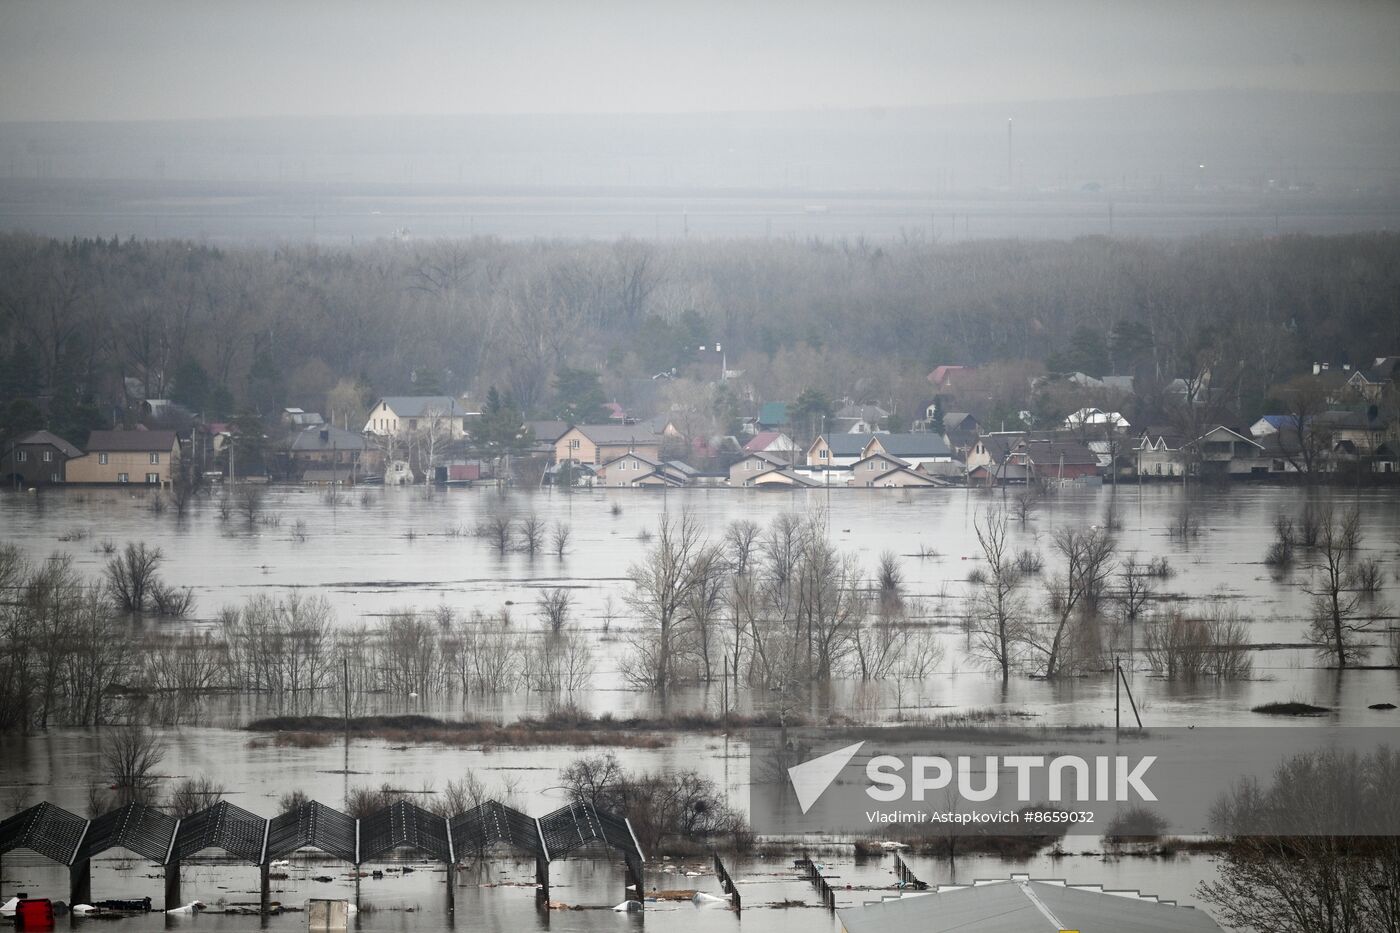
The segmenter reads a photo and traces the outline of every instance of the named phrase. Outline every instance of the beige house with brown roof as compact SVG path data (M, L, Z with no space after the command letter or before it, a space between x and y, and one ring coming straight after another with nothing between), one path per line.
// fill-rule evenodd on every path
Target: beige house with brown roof
M67 461L66 482L72 484L133 484L163 486L169 484L179 453L179 444L175 432L163 430L93 431L88 437L85 455Z
M644 425L574 425L555 441L555 462L563 462L569 460L596 465L601 465L626 454L636 453L660 462L660 438Z

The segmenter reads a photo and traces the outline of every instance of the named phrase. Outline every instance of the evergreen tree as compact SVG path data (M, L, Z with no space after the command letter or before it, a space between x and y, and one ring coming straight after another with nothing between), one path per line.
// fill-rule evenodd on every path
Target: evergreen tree
M609 419L604 405L606 400L600 385L598 374L584 370L565 368L558 372L555 379L555 400L554 414L561 420L574 424L603 423Z

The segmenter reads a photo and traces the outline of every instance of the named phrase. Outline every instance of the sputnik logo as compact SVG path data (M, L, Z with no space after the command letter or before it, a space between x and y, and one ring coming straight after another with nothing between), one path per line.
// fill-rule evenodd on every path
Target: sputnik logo
M863 740L788 768L788 774L803 814L807 813L864 744Z

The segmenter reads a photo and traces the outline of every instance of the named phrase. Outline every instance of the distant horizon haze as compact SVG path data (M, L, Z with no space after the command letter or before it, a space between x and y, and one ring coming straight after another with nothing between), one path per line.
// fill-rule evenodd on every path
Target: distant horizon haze
M790 0L644 3L639 0L385 3L313 0L289 4L252 0L185 3L139 0L115 4L84 0L12 0L0 6L0 122L486 114L662 114L852 110L1055 100L1223 88L1349 93L1386 92L1400 87L1400 3L1365 0L1184 0L1167 4L1132 0L1077 0L1053 5L1031 0L873 0L863 3Z

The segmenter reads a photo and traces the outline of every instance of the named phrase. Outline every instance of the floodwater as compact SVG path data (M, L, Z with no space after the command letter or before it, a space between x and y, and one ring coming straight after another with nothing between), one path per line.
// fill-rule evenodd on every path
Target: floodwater
M101 542L145 541L164 550L164 579L195 591L195 619L176 623L141 623L174 630L210 628L219 609L258 594L292 590L329 599L341 626L373 621L396 609L512 610L523 638L541 632L533 607L541 587L569 586L576 600L572 625L589 635L600 660L593 684L569 699L594 713L656 712L654 697L628 688L618 670L630 621L624 602L627 568L651 546L644 537L666 516L689 511L714 535L740 517L763 523L788 510L820 515L835 545L858 556L871 573L882 550L898 554L907 593L919 600L946 653L936 673L922 683L875 687L840 679L813 698L813 713L833 710L882 718L986 708L1029 712L1046 724L1107 724L1115 717L1113 681L1098 675L1050 683L1017 676L1005 687L970 658L957 620L978 555L972 522L1002 496L977 490L823 490L780 493L734 489L540 491L355 489L333 505L313 489L270 489L264 521L220 520L212 502L199 502L185 518L152 512L143 489L74 489L0 495L0 530L33 557L66 551L83 573L96 578L104 561ZM1261 563L1279 510L1298 513L1306 494L1296 489L1254 485L1185 491L1174 484L1065 489L1045 500L1024 528L1013 525L1013 545L1049 552L1048 533L1063 525L1119 524L1120 556L1165 557L1177 573L1159 585L1158 600L1199 610L1216 600L1247 617L1255 669L1247 681L1174 683L1153 676L1139 656L1129 679L1147 725L1267 724L1249 708L1273 700L1303 699L1333 709L1330 715L1286 724L1394 725L1396 713L1367 709L1400 698L1400 673L1388 668L1384 634L1376 634L1371 668L1338 673L1323 669L1303 640L1308 604L1306 568L1278 577ZM173 777L210 774L228 786L233 803L271 816L281 795L297 788L336 806L351 787L386 783L408 791L431 790L471 770L498 796L537 816L563 803L557 772L581 750L394 747L374 739L307 749L264 745L234 728L265 709L259 697L237 696L211 700L199 725L163 730L171 748L161 769ZM455 913L448 913L442 874L427 865L361 882L361 930L465 928L583 930L630 929L639 919L599 909L537 912L530 887L532 866L496 859L459 877ZM1165 860L1104 855L1097 839L1072 837L1066 858L908 860L927 882L1003 877L1014 871L1133 889L1191 903L1198 883L1213 876L1212 860L1199 856ZM47 799L81 813L97 763L97 732L67 728L36 736L0 738L0 793L6 801ZM833 923L786 858L753 858L729 866L745 895L744 926L764 931L828 930ZM721 736L682 734L660 749L618 749L629 768L696 767L717 781L740 807L747 800L745 746ZM1385 567L1383 602L1392 602L1396 588L1400 493L1389 490L1335 490L1315 493L1361 509L1365 553ZM473 530L485 516L502 509L571 527L568 554L499 554ZM554 698L524 692L498 697L375 697L375 710L509 718L548 709ZM555 900L600 909L622 900L621 864L580 859L554 865ZM847 850L824 857L843 905L877 898L894 885L890 858L856 861ZM321 863L309 852L293 864L273 897L298 905L308 897L354 896L346 866ZM212 903L256 900L256 868L212 863L186 868L184 894ZM103 858L94 865L94 897L163 896L158 868L135 859ZM66 897L66 871L14 853L3 860L2 888ZM733 913L684 903L657 905L644 922L663 929L738 930ZM721 893L707 863L648 865L647 886ZM718 687L673 693L670 707L719 709ZM208 915L180 924L220 930L253 929L258 918ZM1199 533L1185 538L1171 532L1185 508L1199 524ZM271 929L296 929L306 922L295 914L270 920ZM762 708L765 698L740 691L738 708ZM122 921L119 929L148 929L160 920ZM792 899L810 906L768 907Z
M906 590L938 632L946 654L934 678L884 695L840 680L813 701L821 708L849 709L852 702L877 715L985 707L1032 708L1049 723L1108 723L1112 716L1112 680L1106 677L1047 682L1016 678L1005 688L969 658L958 622L979 555L973 525L980 512L1000 505L1003 493L974 490L815 490L790 493L742 489L526 491L368 487L344 494L333 506L316 489L271 488L260 521L220 520L213 502L200 500L185 518L153 513L145 490L100 489L0 495L0 528L30 556L67 552L81 572L96 578L104 565L103 542L143 541L164 551L166 582L193 589L197 602L193 621L144 623L168 629L211 627L219 609L258 594L296 592L328 598L341 625L372 623L400 609L497 612L507 606L523 632L541 632L535 601L543 588L568 586L574 599L571 625L590 636L600 661L593 687L570 698L583 708L619 714L654 711L654 697L628 689L617 668L631 621L625 601L627 568L644 556L660 520L688 511L717 538L731 521L748 518L762 524L787 511L821 516L836 547L858 556L870 574L884 550L897 554ZM1336 709L1339 725L1386 725L1390 720L1366 707L1395 697L1398 681L1394 670L1326 671L1303 643L1309 602L1306 567L1278 576L1262 563L1278 512L1301 512L1304 493L1294 488L1249 485L1185 491L1174 484L1066 489L1046 499L1024 527L1012 524L1012 547L1038 549L1053 569L1048 536L1057 527L1101 525L1116 517L1119 557L1166 558L1175 575L1155 585L1155 604L1205 612L1213 601L1246 616L1254 651L1254 676L1247 681L1180 683L1151 678L1140 661L1132 672L1147 720L1158 725L1257 723L1248 708L1272 700L1303 699ZM1398 588L1400 492L1373 490L1317 492L1361 511L1364 553L1386 569L1381 604ZM570 527L567 555L500 553L473 531L484 518L501 510ZM523 695L470 700L474 715L514 716L544 708L548 698ZM455 712L454 700L386 697L379 701L385 711ZM718 706L719 697L695 689L672 695L674 707ZM1185 509L1200 529L1187 538L1172 533ZM1371 662L1386 664L1386 637L1377 632Z

